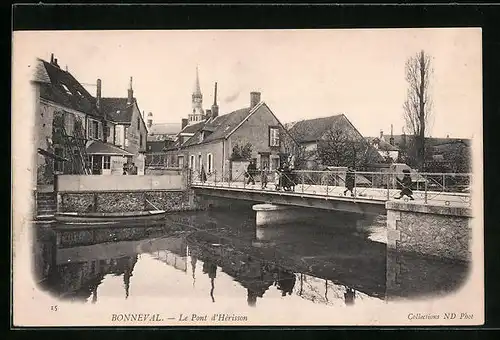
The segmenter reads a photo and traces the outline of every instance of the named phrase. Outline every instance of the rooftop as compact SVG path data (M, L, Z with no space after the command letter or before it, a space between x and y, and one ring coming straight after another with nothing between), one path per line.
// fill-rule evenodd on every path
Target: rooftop
M65 107L84 113L95 115L101 115L97 110L95 98L68 72L62 69L58 66L41 59L37 59L37 64L33 76L33 81L39 83L40 87L40 94L41 98L48 100Z

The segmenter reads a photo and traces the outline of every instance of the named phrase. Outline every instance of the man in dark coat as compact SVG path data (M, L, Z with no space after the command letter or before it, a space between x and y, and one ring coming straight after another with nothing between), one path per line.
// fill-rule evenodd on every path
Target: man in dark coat
M202 183L205 183L207 179L207 177L203 164L201 167L200 175L200 179Z
M351 192L351 196L354 197L354 193L353 191L355 183L355 175L353 170L351 169L353 168L348 168L348 170L346 174L345 185L346 188L344 192L344 196L346 196L347 192L349 191Z
M406 168L403 172L404 176L401 182L403 187L400 193L400 196L395 198L400 200L403 196L407 196L411 199L409 200L414 200L413 196L412 198L413 193L411 189L412 184L412 180L410 175L410 171Z
M248 181L247 184L253 183L251 184L254 185L255 185L255 181L254 177L256 172L256 166L253 160L251 160L250 163L247 168Z

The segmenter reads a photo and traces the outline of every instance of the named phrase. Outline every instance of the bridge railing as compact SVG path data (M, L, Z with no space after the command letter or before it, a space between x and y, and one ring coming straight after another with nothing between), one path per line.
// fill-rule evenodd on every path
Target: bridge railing
M341 196L349 198L361 198L379 200L389 200L398 198L405 186L412 191L404 191L410 193L412 198L416 200L422 200L426 203L430 201L440 201L447 205L453 202L470 204L470 193L472 173L426 173L414 172L410 173L411 185L403 182L404 172L374 172L354 171L350 173L340 170L317 171L313 170L294 170L290 172L285 172L277 170L265 172L265 178L259 169L252 174L241 172L234 176L231 172L219 173L215 170L204 175L199 171L194 171L192 177L194 185L241 188L248 190L269 191L279 191L292 192L322 196ZM410 196L403 196L404 201L410 200Z

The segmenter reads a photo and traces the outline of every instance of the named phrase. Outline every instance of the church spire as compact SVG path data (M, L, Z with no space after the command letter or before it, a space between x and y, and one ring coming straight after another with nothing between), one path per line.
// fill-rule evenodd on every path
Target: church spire
M201 90L199 80L199 75L198 64L196 67L196 74L195 85L193 93L193 95L200 95L201 97Z
M198 65L196 68L196 74L195 85L194 90L192 94L192 113L188 115L188 120L189 124L196 123L204 120L205 114L202 106L203 104L203 97L200 86L199 78Z

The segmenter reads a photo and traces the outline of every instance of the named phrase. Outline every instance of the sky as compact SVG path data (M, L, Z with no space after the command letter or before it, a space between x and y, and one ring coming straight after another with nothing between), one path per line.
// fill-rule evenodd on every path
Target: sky
M431 79L433 107L429 136L469 138L481 131L482 111L481 30L473 28L453 29L429 29L264 30L202 31L71 31L15 32L13 40L13 62L17 63L18 69L27 70L37 57L48 61L52 52L62 68L67 68L95 96L97 78L102 79L102 93L104 97L127 96L129 77L133 76L133 89L141 111L152 112L155 123L179 122L191 112L191 95L194 87L196 67L198 66L204 109L210 108L213 102L214 83L218 82L218 101L220 115L249 105L251 91L261 91L263 100L283 123L344 113L364 136L377 136L382 129L388 135L393 124L394 134L400 134L404 126L402 106L406 96L407 85L404 72L406 59L422 50L431 55L434 72Z

